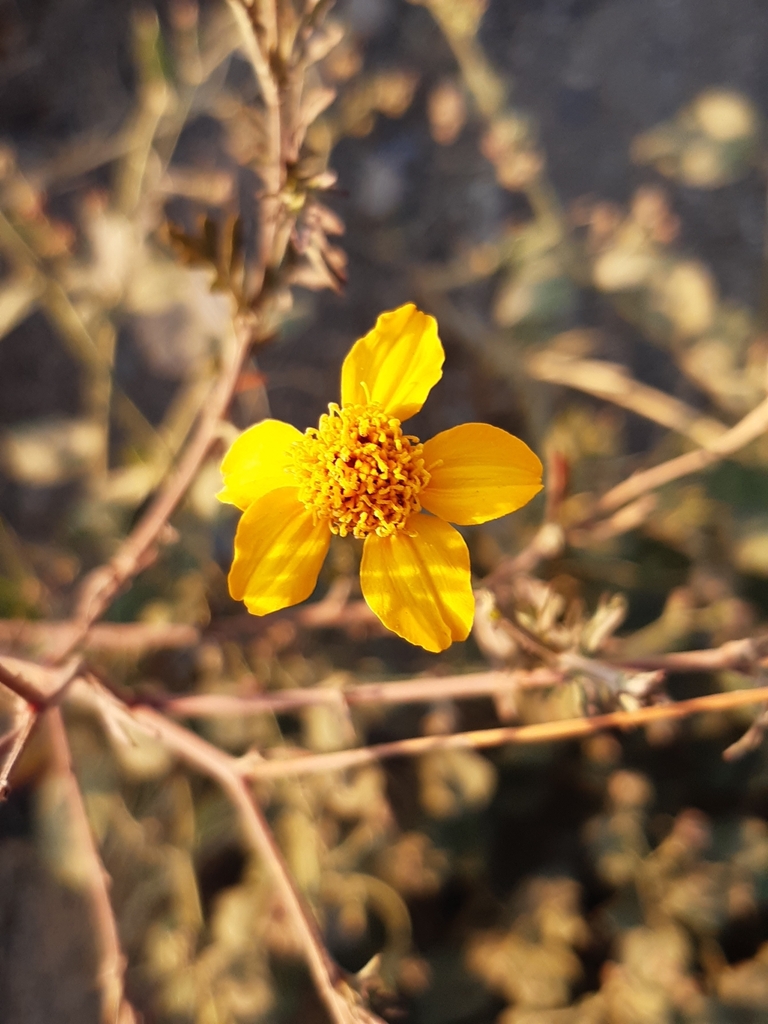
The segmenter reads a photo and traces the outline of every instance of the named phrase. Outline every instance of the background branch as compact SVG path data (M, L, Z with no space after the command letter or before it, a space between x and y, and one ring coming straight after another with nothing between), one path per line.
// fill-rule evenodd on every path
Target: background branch
M84 640L92 624L104 613L120 590L139 572L154 560L161 537L171 515L193 481L212 444L219 437L219 424L228 407L245 357L252 343L259 337L250 318L243 318L236 323L235 342L226 365L185 451L134 530L126 537L109 563L96 569L83 581L71 633L59 649L49 656L51 662L63 661Z
M249 791L235 759L185 728L174 723L153 709L138 706L128 713L152 735L159 739L171 752L193 769L213 779L223 790L237 811L244 838L265 865L273 878L290 919L304 949L311 974L331 1019L337 1024L354 1024L365 1019L373 1024L379 1019L351 1003L342 990L343 973L328 954L313 916L292 879L283 855L274 839L262 812ZM100 705L96 697L96 709L103 715L106 709L119 707L114 696L103 691ZM94 690L100 686L96 680L90 680L90 690L79 687L80 699L94 704Z
M468 699L514 691L520 688L537 688L556 685L563 681L563 673L545 668L529 670L494 671L453 676L439 676L399 681L349 685L338 688L315 687L249 695L202 694L171 698L161 704L163 712L179 717L226 717L270 711L279 713L315 705L336 705L399 704L437 701L451 699Z
M603 399L653 421L691 439L698 445L706 446L729 429L721 422L698 411L684 402L661 391L633 379L625 367L605 360L578 359L550 349L530 355L525 364L528 374L537 380L569 387Z
M52 753L53 769L60 780L71 826L76 835L78 848L87 862L84 875L89 880L86 893L91 907L98 961L96 980L101 993L101 1024L138 1024L137 1015L124 995L124 980L126 960L121 948L116 921L109 895L110 879L104 867L92 834L81 792L73 770L70 749L60 707L52 707L46 711L45 720Z
M367 747L322 754L309 754L272 760L246 755L241 760L243 774L254 779L272 779L342 770L391 758L422 755L437 750L494 748L508 744L538 744L580 738L610 729L629 730L654 722L680 720L699 713L724 711L768 701L768 686L747 690L739 690L646 707L631 711L615 711L604 714L524 726L509 726L444 735L422 736L373 745Z
M765 399L730 430L711 441L706 447L677 457L643 471L637 472L599 498L595 511L598 515L613 511L644 494L674 480L700 471L743 448L766 432L768 428L768 399Z

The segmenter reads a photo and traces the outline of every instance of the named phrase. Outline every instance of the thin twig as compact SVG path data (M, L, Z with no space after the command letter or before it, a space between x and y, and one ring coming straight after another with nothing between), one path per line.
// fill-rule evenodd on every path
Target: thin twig
M19 715L21 721L12 731L0 740L0 751L6 744L11 744L11 748L4 760L0 769L0 801L4 800L8 792L10 775L25 746L38 717L37 713L30 705L26 704Z
M439 749L484 749L510 744L536 744L578 738L608 729L631 730L655 721L680 720L700 713L723 712L746 706L768 702L768 686L720 692L682 701L660 704L629 711L615 711L600 715L521 726L500 727L454 734L423 736L365 747L322 754L309 754L271 760L250 753L237 760L211 746L194 734L171 722L153 708L137 706L131 708L99 683L76 679L67 691L66 698L75 705L97 713L101 717L122 717L142 725L150 734L160 737L170 745L183 734L189 743L202 744L220 759L218 765L237 763L243 775L257 779L286 777L340 770L393 757L415 756ZM45 695L41 692L38 697L43 701Z
M606 659L624 667L642 670L660 669L672 673L717 671L727 669L750 671L755 669L768 646L768 636L729 641L716 648L625 658L618 656Z
M261 92L264 106L265 146L264 158L259 170L263 185L260 201L260 219L259 256L256 269L249 276L247 292L252 295L259 295L263 288L268 270L278 264L283 255L274 252L278 224L282 207L282 192L285 174L283 162L283 135L280 102L280 91L270 63L270 54L263 49L254 24L251 18L256 17L260 6L271 7L271 4L248 6L241 0L226 0L240 33L243 50L251 64Z
M638 499L659 487L688 475L705 469L748 445L768 430L768 399L765 399L732 428L705 447L689 452L634 474L604 494L583 518L570 524L566 530L553 524L546 523L528 545L512 558L504 559L482 583L492 589L504 580L520 572L532 572L542 560L559 556L569 540L583 546L593 537L602 538L617 536L619 532L636 527L650 507L639 504ZM632 502L632 509L625 515L615 514L606 522L604 517L625 509Z
M48 659L54 666L63 662L87 639L91 628L122 588L153 561L172 514L195 477L217 436L250 345L268 335L274 311L269 308L274 281L270 272L280 267L295 214L286 211L282 194L287 172L285 144L294 125L282 125L280 68L276 65L277 24L274 2L251 6L236 0L228 0L241 33L244 49L254 68L264 101L264 161L260 170L264 188L259 198L259 249L255 267L250 268L247 294L238 297L247 313L236 321L233 342L218 380L182 456L133 531L125 539L111 560L85 578L71 625ZM245 835L272 872L302 942L313 978L334 1024L379 1021L343 989L345 979L326 951L316 924L296 888L266 822L233 758L148 707L139 707L131 716L160 738L166 747L189 764L217 781L237 808ZM116 923L109 903L107 880L91 836L82 799L74 774L60 710L55 705L48 712L55 759L65 780L73 820L92 859L90 892L100 944L100 972L104 1024L129 1024L136 1018L123 997L124 960L118 943ZM0 666L0 682L27 700L33 714L62 696L71 676L57 688L55 684L71 663L57 671L7 658ZM129 714L125 705L105 690L112 707ZM142 159L157 127L154 120L146 133ZM93 681L73 689L94 694L98 688ZM133 177L136 188L142 175L142 164ZM159 102L152 113L159 116Z
M193 647L201 640L201 631L194 626L181 623L150 623L140 622L118 623L101 622L93 624L82 642L85 652L115 652L126 651L138 656L148 650ZM76 624L71 620L55 621L39 621L23 619L0 619L0 647L13 649L22 648L33 648L43 655L69 641Z
M238 321L235 341L229 360L212 392L210 400L200 418L194 434L180 460L135 528L124 540L110 562L91 573L82 584L81 595L72 628L62 647L51 656L52 661L61 661L84 641L92 624L101 616L124 585L154 559L159 538L173 512L194 479L207 453L218 436L219 424L228 407L243 361L254 339L254 327L251 318Z
M757 749L762 745L768 725L768 705L764 705L762 709L746 732L723 752L723 759L727 761L734 761Z
M95 679L79 683L76 693L77 703L88 705L102 716L112 713L127 714L163 743L165 747L193 769L215 780L236 808L244 835L250 846L264 862L278 887L284 905L301 941L312 977L334 1024L383 1024L377 1018L361 1007L354 1006L344 997L344 975L327 952L314 918L293 881L281 851L277 845L261 810L249 791L237 760L188 730L148 707L127 708L111 693L103 689Z
M364 600L346 601L349 588L342 579L343 587L330 586L328 595L320 601L258 617L246 614L229 616L214 621L204 632L193 626L180 623L118 623L96 622L90 626L80 642L84 651L129 651L135 654L154 649L193 647L203 636L215 640L254 636L266 632L278 622L290 622L303 629L341 629L356 634L386 634L386 630ZM81 626L76 620L35 621L24 619L0 619L0 648L34 648L42 657L63 648Z
M707 446L674 458L644 471L637 472L605 494L597 503L596 514L603 514L611 512L644 494L672 481L704 469L746 446L768 430L768 399L765 399L730 430L710 442Z
M63 659L84 641L90 627L103 613L123 586L154 559L159 538L177 505L192 482L218 433L219 423L229 405L245 356L254 342L261 339L260 331L268 331L264 325L259 327L260 307L268 298L265 287L267 272L281 262L282 252L277 251L277 228L282 208L281 193L285 171L282 161L282 134L279 87L267 54L263 50L248 11L239 0L228 0L238 25L246 54L252 64L261 89L265 112L265 156L261 170L264 186L259 202L260 237L258 258L249 286L253 298L251 315L237 318L231 353L188 445L177 465L142 518L108 564L96 570L84 581L76 614L76 625L63 647L54 655L54 661Z
M48 668L29 661L3 655L0 659L0 683L21 698L38 711L59 701L68 686L79 672L80 666L80 659L76 657L71 658L60 668Z
M621 536L641 526L657 508L658 502L655 494L645 494L621 507L611 515L583 529L575 526L568 531L567 540L576 547L602 543L615 537Z
M81 360L90 371L97 371L101 363L101 357L97 346L84 324L80 315L60 282L54 277L7 216L0 212L0 246L12 262L23 271L28 272L40 295L39 301L49 316L62 331L63 338L74 355Z
M655 720L685 717L696 712L721 710L768 699L767 688L714 695L672 705L600 716L595 718L510 729L487 730L442 737L425 737L330 755L271 762L243 759L240 764L199 737L175 725L152 709L138 708L131 712L111 694L103 692L103 700L141 724L194 769L205 773L219 783L237 808L245 836L273 871L287 908L302 938L313 976L333 1020L338 1024L374 1019L368 1011L347 1001L339 990L342 983L339 970L328 955L316 928L290 878L286 866L262 815L243 782L243 776L272 777L316 771L335 770L388 757L418 754L431 750L469 747L482 748L509 742L541 742L587 735L608 727L630 728ZM73 688L75 696L87 694L90 702L99 700L97 686L80 684Z
M538 380L569 387L603 399L688 437L698 445L708 446L714 439L724 435L728 428L716 419L705 415L680 400L657 389L636 381L623 366L602 360L580 359L552 350L545 350L530 356L525 363L528 374Z
M290 622L303 629L342 629L354 635L387 635L387 630L363 599L345 602L323 600L317 602L283 610L261 617L244 614L219 619L212 623L205 634L215 639L224 639L249 636L267 631L278 622Z
M451 699L469 699L523 689L531 689L557 685L563 681L563 673L544 668L534 670L494 671L452 676L420 678L400 681L360 684L337 688L316 687L240 696L228 694L197 694L169 699L160 706L164 712L179 717L227 717L266 712L285 712L322 704L339 705L396 704L430 702Z
M88 888L87 893L91 906L97 945L98 962L97 979L101 994L101 1024L137 1024L136 1014L124 995L124 979L126 959L121 949L116 921L109 896L110 879L104 867L93 838L79 786L73 771L70 749L60 709L52 706L46 713L46 722L48 727L55 769L63 783L63 791L69 813L70 822L77 835L79 847L89 862L87 868Z
M534 744L576 739L609 729L631 730L656 721L680 720L700 713L725 711L752 704L768 701L768 686L759 688L718 693L683 701L645 707L631 711L617 711L595 716L523 726L511 726L444 735L433 735L417 737L348 750L267 760L260 756L246 755L241 759L242 773L252 779L282 778L342 770L391 758L422 755L436 750L457 749L486 749L511 744Z
M567 542L566 532L560 524L546 521L539 529L528 544L515 555L501 560L498 564L482 581L482 586L491 590L499 583L519 574L531 574L541 562L559 557L564 550Z
M135 107L124 132L129 142L124 157L119 161L114 188L114 201L116 209L128 216L134 215L142 199L144 179L158 128L169 103L169 92L158 53L159 33L159 21L154 11L135 11L133 18L133 39L136 71L139 80Z

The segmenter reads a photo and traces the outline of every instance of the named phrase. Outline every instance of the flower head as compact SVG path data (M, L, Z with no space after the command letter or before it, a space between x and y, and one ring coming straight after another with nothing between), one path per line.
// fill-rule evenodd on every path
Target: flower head
M246 430L232 445L221 464L224 486L217 497L242 509L229 578L230 594L258 616L301 602L312 593L333 534L364 540L360 576L363 596L384 625L409 641L435 653L468 636L474 612L468 551L464 539L450 524L467 525L485 522L521 508L541 489L542 463L520 439L487 424L466 424L446 430L425 443L403 432L402 422L420 410L432 386L441 378L444 355L435 320L409 304L381 315L372 331L357 341L343 363L340 405L332 404L317 426L302 433L282 421L266 420Z
M299 482L299 499L317 518L326 520L332 533L343 536L350 533L360 540L373 533L382 538L403 528L409 517L422 509L418 496L431 477L424 467L423 447L414 436L404 435L399 420L372 403L364 406L351 405L343 408L331 403L328 413L321 416L318 428L309 428L300 442L296 442L292 452L294 473Z

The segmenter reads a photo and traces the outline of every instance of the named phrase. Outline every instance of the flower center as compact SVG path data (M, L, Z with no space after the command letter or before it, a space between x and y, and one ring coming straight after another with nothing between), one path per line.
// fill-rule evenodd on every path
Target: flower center
M299 482L299 498L316 519L327 520L332 532L343 537L350 534L362 539L372 533L384 537L403 527L408 517L422 509L418 496L429 480L429 474L424 467L423 448L416 437L404 435L399 420L388 415L377 405L353 405L342 408L331 403L328 413L322 415L317 428L309 428L292 449L293 471Z

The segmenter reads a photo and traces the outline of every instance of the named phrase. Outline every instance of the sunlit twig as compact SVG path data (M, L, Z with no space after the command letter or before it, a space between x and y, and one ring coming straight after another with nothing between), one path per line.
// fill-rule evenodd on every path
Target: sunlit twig
M444 735L422 736L336 752L271 759L246 755L242 758L242 773L253 779L281 778L341 770L397 757L418 756L437 750L458 749L488 749L506 745L535 744L577 739L610 729L626 731L659 721L676 721L704 712L721 712L768 701L768 687L718 693L688 700L644 707L631 711L616 711L600 715L521 726L508 726Z

